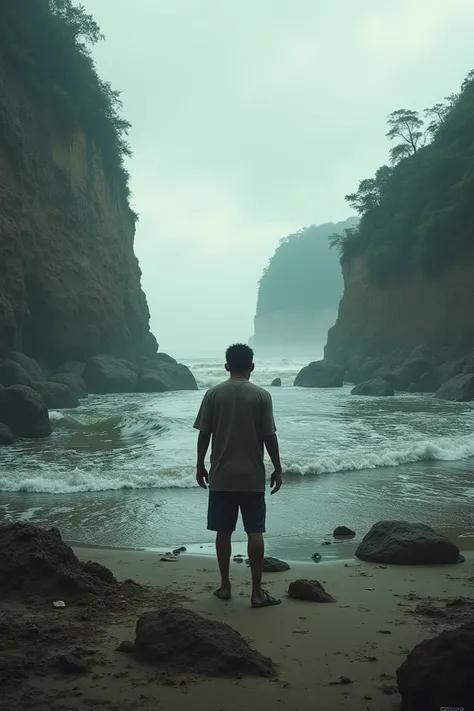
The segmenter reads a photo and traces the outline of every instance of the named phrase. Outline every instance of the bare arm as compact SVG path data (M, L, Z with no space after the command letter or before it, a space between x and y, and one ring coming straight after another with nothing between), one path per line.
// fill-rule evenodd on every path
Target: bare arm
M199 430L199 434L197 444L196 480L199 486L206 489L209 483L209 476L205 465L205 461L211 440L213 425L213 401L207 392L203 399L194 427Z
M280 489L282 485L282 468L280 459L278 439L276 434L273 434L264 438L265 447L272 462L274 469L271 478L271 494L277 493Z
M205 459L209 448L211 437L211 433L203 432L199 432L197 444L197 468L205 468Z

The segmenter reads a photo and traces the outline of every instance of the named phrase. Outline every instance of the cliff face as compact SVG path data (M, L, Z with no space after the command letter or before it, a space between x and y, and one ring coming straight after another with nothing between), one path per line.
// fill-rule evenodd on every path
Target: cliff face
M72 137L64 132L54 111L39 107L32 103L20 79L0 63L0 357L14 348L54 364L73 358L84 360L97 353L107 353L129 357L153 354L157 349L156 342L149 330L149 311L140 284L141 273L133 249L135 228L133 215L113 176L106 172L100 149L78 128Z
M256 313L254 321L255 347L261 352L302 355L306 353L313 355L324 344L328 330L334 322L342 289L342 280L336 250L330 249L329 236L355 226L357 218L350 218L345 222L324 224L307 228L282 240L271 259L260 281Z
M474 256L470 255L467 259L452 266L438 278L429 279L419 271L415 271L400 281L390 281L387 286L376 287L370 282L364 257L357 257L343 266L344 290L336 322L329 332L325 353L327 359L344 364L355 356L367 357L392 355L409 356L415 349L428 351L441 361L462 357L474 351L474 321L472 317L472 305L474 301Z

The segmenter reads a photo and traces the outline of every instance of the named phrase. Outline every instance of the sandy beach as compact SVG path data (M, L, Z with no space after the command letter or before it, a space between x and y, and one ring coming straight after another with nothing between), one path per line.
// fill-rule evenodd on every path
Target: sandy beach
M240 632L253 648L272 659L278 665L278 678L204 678L192 673L177 675L160 671L116 650L120 642L134 639L135 623L140 613L153 608L153 602L147 600L110 616L96 616L88 634L87 649L81 648L90 661L90 673L74 675L48 671L39 676L27 674L21 684L8 684L2 694L2 710L73 711L101 708L111 711L160 708L182 710L235 711L243 709L303 711L347 709L351 711L393 711L400 706L394 671L404 660L408 651L417 643L465 620L466 611L461 608L428 616L415 611L428 598L443 608L447 599L472 597L474 589L474 554L468 551L465 563L454 566L420 567L381 566L359 562L355 559L327 564L294 564L288 572L265 574L265 587L274 595L283 598L280 607L252 610L249 604L249 572L245 564L232 563L233 597L230 602L218 601L212 594L218 580L216 563L213 557L182 554L176 562L163 562L160 554L142 551L76 548L75 552L82 561L96 561L108 567L120 580L131 579L149 586L159 586L162 600L181 602L190 609L210 619L227 623ZM337 602L328 604L295 601L285 597L289 582L299 578L318 579ZM26 617L40 630L45 621L68 612L36 604L9 603L7 610L19 619ZM74 650L77 642L73 634L62 643Z

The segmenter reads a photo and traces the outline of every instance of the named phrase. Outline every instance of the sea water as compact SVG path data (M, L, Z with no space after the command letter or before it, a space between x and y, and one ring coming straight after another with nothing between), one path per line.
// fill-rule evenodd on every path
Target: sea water
M271 388L284 470L284 485L278 495L269 497L267 533L270 548L296 558L306 558L326 540L336 525L348 525L362 535L376 520L391 518L419 520L441 528L465 531L467 538L474 526L474 408L469 404L446 403L428 395L400 395L390 398L352 397L349 385L339 389L302 389L291 386L304 361L285 359L258 361L253 381L267 388L276 376L282 379L282 388ZM28 441L0 450L0 521L27 520L38 525L58 526L66 539L79 543L123 547L167 548L183 544L206 553L214 535L206 530L206 493L195 485L196 433L192 427L204 390L227 377L220 362L210 358L184 360L191 368L201 389L196 392L91 396L76 410L50 412L54 433L46 440ZM240 525L235 540L245 540Z

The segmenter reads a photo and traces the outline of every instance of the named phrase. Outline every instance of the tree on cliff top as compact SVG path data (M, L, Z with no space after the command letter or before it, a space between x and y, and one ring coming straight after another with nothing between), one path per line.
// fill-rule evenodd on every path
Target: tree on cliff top
M474 193L474 71L471 71L462 84L460 93L446 97L445 101L425 110L425 123L417 112L399 111L390 115L403 123L405 118L412 117L412 123L404 126L405 138L395 153L391 151L394 167L382 166L373 177L360 182L357 192L347 195L346 199L361 216L359 227L332 239L333 246L340 249L342 263L358 255L364 256L370 277L374 283L380 283L414 269L421 269L426 276L437 276L474 247L474 205L471 198ZM388 138L401 138L401 132L389 120Z
M47 108L52 109L63 130L73 131L79 126L100 148L111 185L116 185L125 198L129 200L128 174L124 165L124 157L131 154L126 137L131 125L121 117L122 104L119 91L113 90L110 84L99 77L91 54L91 47L104 38L97 23L82 5L75 5L69 0L0 0L0 57L6 65L14 69L36 101Z

